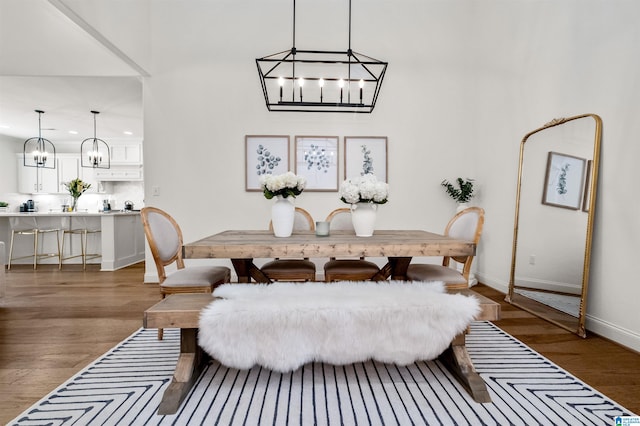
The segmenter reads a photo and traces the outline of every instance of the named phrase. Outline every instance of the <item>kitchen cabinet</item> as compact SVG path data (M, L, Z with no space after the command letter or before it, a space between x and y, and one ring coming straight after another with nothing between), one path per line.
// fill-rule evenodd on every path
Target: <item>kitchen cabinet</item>
M140 181L143 179L142 166L134 167L126 167L118 166L114 167L112 163L112 167L109 169L95 169L94 171L96 179L102 181Z
M57 161L58 175L58 193L69 193L64 183L67 183L77 178L81 177L79 173L80 163L79 156L66 156L58 155Z
M17 159L18 181L18 192L27 194L42 193L54 193L58 192L58 169L28 167L24 166L22 154L19 154Z
M142 143L132 143L130 144L113 144L110 148L110 153L111 157L110 159L111 165L141 165L143 161L142 158Z
M80 167L80 178L85 182L91 184L90 188L85 193L104 193L105 189L104 185L101 180L100 181L96 175L96 171L101 169L88 168L84 167Z

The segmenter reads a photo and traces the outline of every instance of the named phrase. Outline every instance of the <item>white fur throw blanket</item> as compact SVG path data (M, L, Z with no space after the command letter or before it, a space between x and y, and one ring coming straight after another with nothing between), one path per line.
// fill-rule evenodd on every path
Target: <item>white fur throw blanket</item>
M308 362L317 361L340 365L369 360L406 365L416 361L434 359L446 349L456 335L462 333L479 312L479 304L476 298L459 295L445 294L443 282L414 282L387 281L383 282L289 283L279 282L271 284L225 284L216 288L212 296L219 297L201 312L199 327L199 345L222 364L232 368L245 369L258 365L280 372L292 371Z

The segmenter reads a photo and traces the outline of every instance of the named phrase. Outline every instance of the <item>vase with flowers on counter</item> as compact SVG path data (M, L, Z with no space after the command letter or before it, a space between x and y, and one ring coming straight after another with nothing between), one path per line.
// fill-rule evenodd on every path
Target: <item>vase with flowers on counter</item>
M267 174L260 176L260 184L265 198L270 199L276 198L276 201L272 207L272 225L275 237L288 237L292 234L295 216L295 209L294 200L296 196L300 195L306 186L306 179L290 171L280 175L275 175Z
M372 174L365 174L358 177L346 180L342 184L340 188L340 196L342 201L350 205L352 221L356 235L360 237L369 237L373 235L377 213L378 204L385 204L388 200L388 184L377 180L376 176Z
M72 198L72 203L70 209L73 213L77 211L77 203L80 196L91 187L91 184L83 182L81 179L77 178L65 183L64 184Z

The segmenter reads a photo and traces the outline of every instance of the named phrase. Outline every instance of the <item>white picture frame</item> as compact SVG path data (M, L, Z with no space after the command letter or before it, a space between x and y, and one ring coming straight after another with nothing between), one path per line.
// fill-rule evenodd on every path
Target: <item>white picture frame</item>
M262 191L259 179L262 174L272 174L276 175L285 173L289 170L289 153L290 137L281 135L245 135L245 190L250 192L255 191Z
M545 178L542 204L569 209L576 210L581 209L583 201L583 196L586 168L586 159L556 152L549 151L548 156Z
M307 182L305 191L326 192L338 192L339 156L338 148L339 146L339 136L295 136L295 173L306 178Z
M346 136L344 139L344 167L345 179L350 179L368 173L374 174L379 181L388 182L388 142L387 137L379 136Z

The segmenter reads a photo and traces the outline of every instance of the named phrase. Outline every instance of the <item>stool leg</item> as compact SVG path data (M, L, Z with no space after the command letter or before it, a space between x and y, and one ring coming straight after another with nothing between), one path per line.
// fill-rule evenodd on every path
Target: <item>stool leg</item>
M56 233L57 243L57 252L59 263L59 269L61 269L62 263L62 257L60 241L60 231L56 230L55 233ZM63 238L64 240L64 236L63 234Z
M66 232L63 229L62 242L60 250L60 257L59 268L61 271L62 265L62 257L64 253L64 248Z
M87 236L87 229L84 229L83 232L82 236L81 249L82 254L83 270L86 270L86 256Z
M38 269L37 268L37 264L38 254L37 250L38 244L38 237L39 233L36 229L34 232L34 258L33 262L34 270Z
M15 232L16 231L12 230L11 235L10 250L9 255L8 266L8 270L12 269L11 268L11 263L13 250L14 238Z

